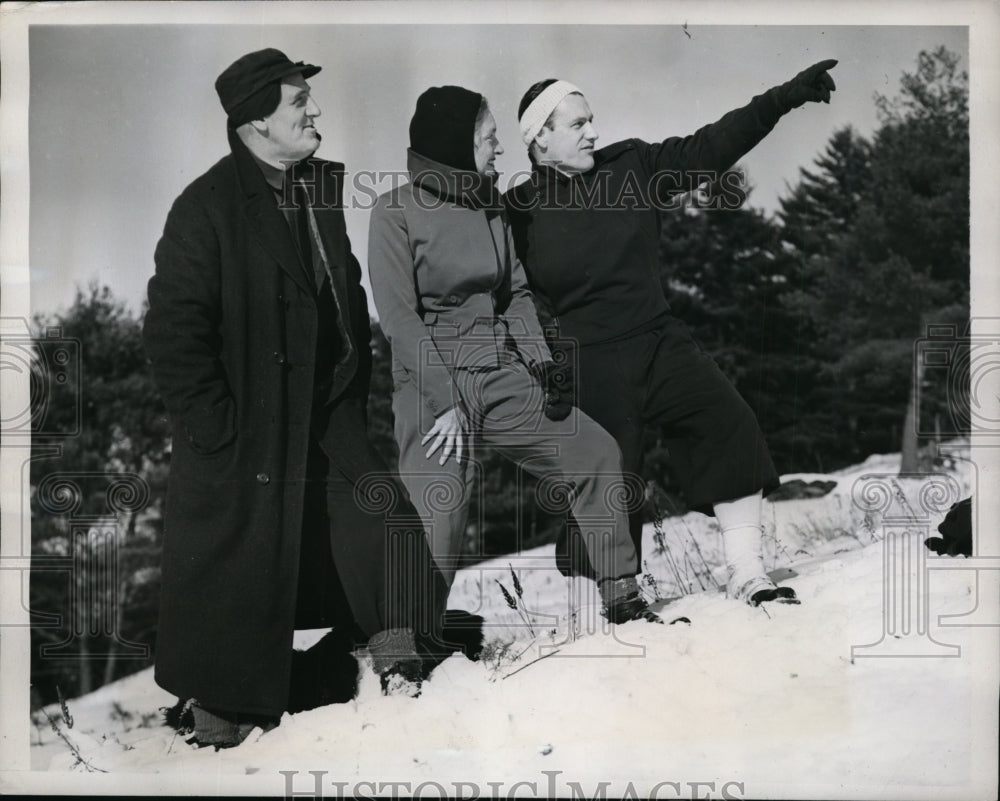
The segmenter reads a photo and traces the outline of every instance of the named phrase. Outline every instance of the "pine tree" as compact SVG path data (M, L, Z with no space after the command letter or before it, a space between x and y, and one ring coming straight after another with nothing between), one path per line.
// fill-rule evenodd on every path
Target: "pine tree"
M941 48L919 54L917 72L903 75L899 97L875 96L881 124L870 143L855 136L848 128L835 133L815 171L803 170L798 184L782 204L783 242L802 267L800 291L789 299L812 323L820 375L829 388L816 394L815 402L833 416L831 423L840 428L847 451L834 454L839 458L859 459L870 453L903 448L905 472L916 469L917 428L927 426L916 418L914 343L932 323L956 322L959 331L968 313L968 76L958 71L958 57ZM933 414L947 401L945 387L925 387L921 410Z
M661 279L673 313L684 321L754 410L782 471L807 469L811 453L802 446L807 433L802 426L807 415L815 372L810 351L803 349L808 321L787 299L798 284L799 263L780 247L778 226L760 211L744 205L736 210L725 210L711 205L711 187L700 208L689 202L685 209L663 215L661 235ZM647 479L656 481L667 492L675 491L670 482L664 482L663 431L656 433L647 450Z
M156 627L161 523L169 449L169 429L163 404L153 382L141 340L141 322L105 287L89 286L63 314L37 316L34 322L36 356L32 385L33 421L32 458L30 469L32 542L32 678L43 701L53 700L58 685L65 696L85 692L148 664Z

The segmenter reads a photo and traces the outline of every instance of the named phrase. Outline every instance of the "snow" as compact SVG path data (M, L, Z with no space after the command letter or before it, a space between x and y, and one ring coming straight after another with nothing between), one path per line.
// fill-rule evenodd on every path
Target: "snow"
M604 626L591 581L566 581L552 568L552 545L486 562L458 574L450 605L484 615L496 656L475 663L455 654L436 669L419 699L382 696L374 673L366 666L354 701L284 717L279 727L230 750L195 749L161 724L157 709L173 702L145 670L67 704L75 726L59 726L77 753L44 722L32 729L33 770L101 781L99 771L156 790L270 794L391 795L490 797L599 796L602 786L608 797L713 798L996 798L997 571L961 569L965 560L925 559L921 540L935 530L949 504L922 511L930 478L894 479L899 457L888 455L836 474L785 476L838 482L827 497L765 505L767 557L803 599L800 606L770 604L759 610L727 599L713 584L721 579L718 536L710 519L694 514L665 520L659 546L654 525L646 526L644 551L656 608L667 621L686 615L692 624ZM890 507L875 512L856 503L859 488L872 474L882 474L895 503L914 512L902 527ZM519 613L507 607L496 581L515 594L511 571L517 573L533 637ZM959 461L949 474L962 497L968 494L969 480ZM301 633L300 648L318 635Z

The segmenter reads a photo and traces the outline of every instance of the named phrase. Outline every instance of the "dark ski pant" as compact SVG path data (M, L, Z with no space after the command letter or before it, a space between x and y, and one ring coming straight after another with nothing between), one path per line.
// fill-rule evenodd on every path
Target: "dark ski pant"
M610 342L581 346L569 352L574 361L579 407L612 435L622 451L624 479L642 486L643 437L647 427L656 425L663 433L673 470L690 508L711 515L713 503L741 498L762 489L765 495L779 485L779 479L754 413L715 363L677 318L667 317L646 331ZM557 561L565 574L594 575L585 553L571 531L562 529L557 546ZM629 529L641 566L642 496L630 491Z
M458 396L469 417L474 445L488 445L538 479L536 501L545 511L565 513L567 500L597 579L634 575L637 569L636 552L628 528L619 450L611 436L577 408L563 421L552 421L544 416L542 388L520 359L507 353L505 362L494 369L456 369L453 374ZM477 466L467 440L461 466L450 456L443 466L439 464L440 448L428 459L425 455L431 444L420 444L435 418L425 405L414 381L408 378L396 383L394 394L395 433L400 449L399 474L426 526L432 553L449 584L453 581L466 533L470 488Z
M360 645L377 634L398 629L412 629L419 643L429 647L438 645L448 588L431 555L421 522L405 491L364 435L342 444L350 452L331 459L318 442L312 440L308 454L296 615L296 628L334 627ZM354 416L352 431L366 431L360 407L343 411Z

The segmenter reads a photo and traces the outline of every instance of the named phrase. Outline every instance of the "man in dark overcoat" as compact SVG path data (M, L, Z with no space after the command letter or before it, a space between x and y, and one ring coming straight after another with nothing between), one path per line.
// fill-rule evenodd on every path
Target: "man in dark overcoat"
M161 609L156 652L156 682L194 704L195 736L201 744L236 745L256 726L271 727L289 707L294 629L331 627L347 646L368 641L375 669L386 679L401 676L419 682L423 665L414 648L414 631L429 632L430 605L442 601L441 586L420 528L387 541L387 524L416 517L404 496L394 491L395 507L357 490L389 472L367 439L365 413L371 365L369 316L359 268L346 232L342 203L344 165L312 157L321 140L314 123L320 112L306 81L321 68L288 59L282 52L268 48L239 58L219 76L215 86L227 115L230 153L187 187L174 203L155 253L156 271L148 286L149 309L143 326L146 348L171 419L173 440L163 553Z

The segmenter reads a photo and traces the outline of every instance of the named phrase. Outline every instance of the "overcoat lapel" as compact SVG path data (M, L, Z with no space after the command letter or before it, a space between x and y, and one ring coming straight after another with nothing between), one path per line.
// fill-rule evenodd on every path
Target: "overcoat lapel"
M244 209L252 234L288 276L308 293L315 294L315 289L305 272L289 227L281 213L267 195L257 195L248 199Z
M241 190L245 198L243 209L251 234L289 277L308 293L314 294L315 290L310 277L306 275L291 231L284 217L272 199L270 188L246 147L231 131L229 137Z
M321 197L322 201L318 206L316 216L318 233L326 258L331 287L345 327L348 331L352 330L351 325L348 297L347 276L343 257L346 250L345 245L346 231L344 226L342 213L332 212L340 209L344 171L331 163L323 165Z

